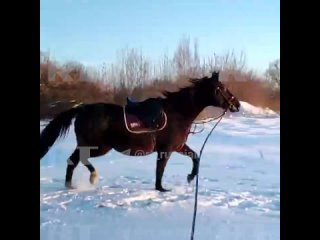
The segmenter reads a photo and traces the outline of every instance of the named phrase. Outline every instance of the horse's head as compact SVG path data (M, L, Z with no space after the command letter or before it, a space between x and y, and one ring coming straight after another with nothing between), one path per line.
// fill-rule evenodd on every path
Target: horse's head
M202 79L198 80L198 89L201 96L204 100L206 105L211 106L222 108L225 110L229 110L231 112L238 112L240 109L240 103L238 99L227 89L221 81L219 81L219 72L213 72L211 77L210 78L206 77Z

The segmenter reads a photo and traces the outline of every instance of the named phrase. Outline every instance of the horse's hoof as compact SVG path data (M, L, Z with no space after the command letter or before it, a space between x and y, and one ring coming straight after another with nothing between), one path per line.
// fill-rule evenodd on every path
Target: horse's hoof
M90 182L93 186L94 185L97 183L98 179L98 173L95 171L91 173L90 178Z
M65 187L68 189L74 189L74 188L71 183L72 182L65 182Z
M162 187L156 187L156 190L162 192L169 192L172 190L170 189L166 189Z
M195 175L191 174L188 174L187 179L187 180L190 185L190 182L194 179Z

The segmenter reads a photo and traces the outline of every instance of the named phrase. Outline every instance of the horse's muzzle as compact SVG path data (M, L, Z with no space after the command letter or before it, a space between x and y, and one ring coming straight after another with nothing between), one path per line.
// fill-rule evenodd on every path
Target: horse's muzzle
M233 104L232 103L229 107L229 111L232 112L239 112L240 110L240 106L237 106Z

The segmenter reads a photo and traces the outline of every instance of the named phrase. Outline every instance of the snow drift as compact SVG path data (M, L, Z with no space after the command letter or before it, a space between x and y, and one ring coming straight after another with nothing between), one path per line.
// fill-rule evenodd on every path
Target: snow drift
M280 115L274 111L268 108L263 108L252 105L249 103L242 101L240 101L241 105L240 112L236 113L228 113L229 116L236 116L255 117L262 117L266 118L271 117L279 117Z
M276 118L280 117L280 113L278 113L268 108L264 108L255 106L247 102L241 101L240 102L241 104L240 111L236 113L227 112L226 117L240 117L261 118ZM207 107L200 113L196 120L196 121L208 119L213 118L220 116L223 112L223 110L219 108L213 107Z

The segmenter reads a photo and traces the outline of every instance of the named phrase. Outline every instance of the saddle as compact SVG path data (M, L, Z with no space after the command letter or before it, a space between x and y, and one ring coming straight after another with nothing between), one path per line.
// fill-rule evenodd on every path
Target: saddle
M165 127L167 120L166 115L162 108L161 99L155 98L150 98L143 101L135 101L127 97L126 102L123 108L124 113L124 117L125 123L127 130L133 133L140 133L153 132L161 130Z

